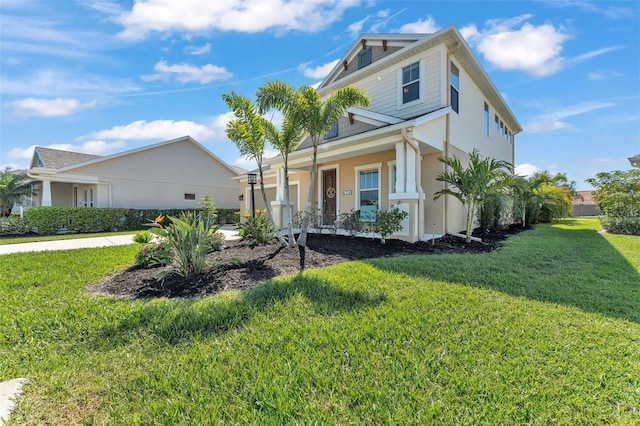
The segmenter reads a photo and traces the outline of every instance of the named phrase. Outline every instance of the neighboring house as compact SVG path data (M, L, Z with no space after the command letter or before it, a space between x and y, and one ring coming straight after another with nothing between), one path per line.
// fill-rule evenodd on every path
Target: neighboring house
M229 166L189 136L180 138L108 156L99 156L39 147L35 148L31 165L27 172L29 176L39 181L39 187L33 205L54 206L117 207L136 208L199 208L199 201L207 194L211 195L216 206L222 208L238 208L237 184L231 179L246 171Z
M602 214L602 212L595 202L592 197L592 191L577 191L577 196L573 199L572 204L572 216L597 216Z
M481 155L507 161L513 164L515 135L523 129L457 29L451 26L432 34L363 34L351 47L317 89L325 97L337 89L350 85L365 89L370 99L369 109L351 108L326 136L318 149L318 175L314 194L314 206L324 212L324 225L331 226L341 212L360 211L361 220L365 220L378 210L397 205L409 214L396 238L413 241L465 230L465 212L459 201L449 196L433 202L433 194L445 186L435 178L445 169L438 157L455 155L466 163L472 149L478 149ZM291 192L296 196L292 211L304 210L299 200L306 200L312 149L307 139L289 157L291 173ZM272 204L278 222L285 220L288 211L284 209L282 159L278 157L267 160L271 168L266 181L274 196ZM245 177L240 180L244 195L244 209L249 209L249 194Z
M629 159L631 165L634 167L640 168L640 154L636 155L636 156L628 158L628 161Z

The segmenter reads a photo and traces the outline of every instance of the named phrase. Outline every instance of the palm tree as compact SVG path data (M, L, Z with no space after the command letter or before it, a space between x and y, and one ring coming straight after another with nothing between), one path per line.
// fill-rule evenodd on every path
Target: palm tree
M305 134L309 137L313 149L311 173L307 200L302 228L297 242L300 252L300 269L304 271L306 242L312 209L313 190L315 186L317 171L317 150L320 139L327 133L338 119L343 116L349 107L357 106L368 107L369 99L364 90L350 86L335 90L329 97L323 100L315 88L308 86L301 86L287 102L282 106L285 114L290 114L291 118L301 124Z
M539 205L542 201L539 195L538 190L540 186L547 182L546 178L543 175L537 174L527 179L527 178L520 176L515 176L512 178L511 185L512 190L515 196L514 205L517 205L520 213L522 226L524 228L527 224L527 220L531 223L536 222L539 211ZM536 216L527 218L527 211Z
M6 167L0 174L0 217L6 217L10 216L14 205L18 203L28 196L32 194L32 181L25 179L27 174L23 172L18 174L11 173L11 167Z
M274 221L270 205L267 199L264 183L264 174L263 159L264 155L266 138L265 133L265 127L271 123L259 114L256 107L250 99L232 91L222 95L222 97L234 114L236 118L227 122L226 133L230 140L234 142L243 156L249 157L255 160L259 171L261 192L269 220L276 233L278 240L282 246L288 246L287 241L283 238L282 233Z
M489 195L497 193L499 189L507 186L510 179L511 164L505 161L488 158L481 159L478 151L474 149L470 154L468 167L464 168L457 157L441 157L437 159L452 170L441 172L436 179L456 189L455 191L447 187L435 193L434 201L445 195L451 195L458 199L464 206L466 213L466 242L470 243L474 220L478 210Z
M265 123L265 134L267 139L273 147L278 150L283 159L284 179L284 188L285 208L289 211L287 224L289 244L295 245L296 243L292 225L292 216L289 210L290 200L289 175L288 160L289 154L297 148L301 141L303 130L300 122L296 119L293 109L284 107L293 102L295 91L291 86L284 82L280 81L269 82L260 87L257 94L257 102L260 114L263 114L273 108L279 109L283 110L283 121L280 131L270 122Z

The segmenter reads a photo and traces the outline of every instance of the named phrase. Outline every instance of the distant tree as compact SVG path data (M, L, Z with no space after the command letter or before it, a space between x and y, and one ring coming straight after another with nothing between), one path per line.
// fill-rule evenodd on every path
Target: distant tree
M461 162L456 156L450 157L441 157L437 159L451 170L441 172L436 179L450 186L434 193L434 201L445 195L450 195L456 198L462 203L466 213L466 242L470 243L472 234L474 221L480 207L489 195L497 193L501 188L505 188L510 183L511 169L511 164L505 161L488 158L481 158L477 149L469 154L469 163L467 167L463 167Z
M595 188L591 195L605 215L616 217L640 217L640 169L634 169L626 171L600 172L593 178L585 180Z
M226 133L230 140L234 142L242 155L254 159L257 165L259 174L259 182L262 196L271 226L275 229L278 240L282 246L288 246L287 241L283 238L282 233L277 226L274 220L270 204L267 198L264 183L264 168L263 163L266 137L265 132L265 128L269 122L263 117L259 113L253 102L248 98L231 91L222 95L222 97L234 114L235 118L227 123Z
M28 179L26 173L15 174L10 167L6 167L0 174L0 217L7 217L11 215L14 205L21 202L25 198L32 194L32 180Z

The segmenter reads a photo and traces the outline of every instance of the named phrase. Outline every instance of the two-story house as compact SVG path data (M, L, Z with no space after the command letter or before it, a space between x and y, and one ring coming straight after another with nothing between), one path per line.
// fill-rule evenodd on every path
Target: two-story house
M326 96L336 89L350 85L364 89L370 98L369 109L353 108L337 122L318 147L318 178L314 190L315 206L322 212L325 225L331 225L342 212L357 210L363 222L375 215L375 211L395 205L408 212L403 229L393 237L413 241L464 230L464 209L458 200L448 196L433 201L433 194L445 186L435 178L445 169L437 157L454 155L466 162L471 151L478 148L480 154L513 163L515 134L522 130L513 113L457 29L451 26L432 34L364 34L357 40L317 89L322 96ZM308 188L312 149L307 139L289 157L292 212L303 210ZM282 159L278 157L267 160L270 168L266 182L277 221L282 222L288 213L284 207ZM242 208L249 210L249 190L244 177L240 182L245 194Z

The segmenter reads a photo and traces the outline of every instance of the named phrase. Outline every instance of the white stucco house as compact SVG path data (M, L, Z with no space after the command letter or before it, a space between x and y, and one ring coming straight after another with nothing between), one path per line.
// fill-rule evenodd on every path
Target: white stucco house
M437 157L454 155L467 162L470 152L477 148L481 155L514 163L515 135L523 129L506 102L458 30L452 25L432 34L362 34L318 87L321 96L327 96L337 89L350 85L364 89L370 98L368 109L352 108L335 125L318 148L318 179L313 190L314 204L322 213L323 220L328 227L344 212L354 209L361 212L361 216L397 205L409 214L396 238L415 241L465 229L465 213L459 201L451 197L443 197L434 202L434 193L445 186L435 178L445 169ZM278 157L266 160L270 168L266 182L274 212L281 224L291 214L304 209L310 177L312 147L307 139L289 156L290 177L293 202L288 210L284 204L282 159ZM249 190L245 177L238 177L244 196L243 209L249 210Z
M147 209L180 208L197 208L201 199L207 194L211 195L218 208L238 208L238 186L232 179L245 171L228 165L189 136L186 136L108 156L99 156L40 147L35 147L31 164L27 172L28 176L38 181L37 195L32 205L51 206L119 207Z

